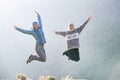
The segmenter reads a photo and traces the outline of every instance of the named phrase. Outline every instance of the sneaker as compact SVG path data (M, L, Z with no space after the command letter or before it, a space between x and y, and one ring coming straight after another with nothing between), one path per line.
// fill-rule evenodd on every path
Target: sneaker
M27 59L27 64L31 62L33 59L32 60L32 55L30 55L28 61Z
M63 56L67 54L65 53L63 53Z
M63 54L64 55L62 56L67 55L67 51L66 50Z

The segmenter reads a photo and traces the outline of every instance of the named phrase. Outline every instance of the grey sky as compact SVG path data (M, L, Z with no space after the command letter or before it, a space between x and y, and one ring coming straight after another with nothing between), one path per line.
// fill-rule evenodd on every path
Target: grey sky
M60 77L64 77L66 75L70 75L74 78L86 78L89 80L116 80L120 79L119 74L120 76L120 62L119 64L120 58L119 60L120 52L120 15L119 17L120 11L120 4L119 6L120 1L118 0L83 0L13 0L9 1L5 0L0 0L0 40L1 38L0 43L1 44L0 49L0 57L1 55L0 62L0 78L8 78L11 80L16 80L15 75L21 72L29 76L33 79L37 79L39 75L50 75L48 74L54 75L59 79ZM35 53L34 49L35 45L35 41L33 37L28 35L23 34L14 30L13 27L15 25L24 29L31 29L32 27L32 22L37 20L37 17L34 11L38 11L41 15L45 34L47 40L47 44L45 46L47 57L47 62L45 63L37 62L33 62L27 66L26 61L28 59L29 55ZM80 36L80 55L81 59L80 62L75 63L77 62L68 61L66 56L62 56L62 52L67 49L66 48L65 40L63 37L55 35L54 31L63 31L67 30L68 24L71 21L75 23L76 27L79 27L83 22L87 20L88 16L92 16L91 15L93 16L92 20L87 24L85 28L82 32Z

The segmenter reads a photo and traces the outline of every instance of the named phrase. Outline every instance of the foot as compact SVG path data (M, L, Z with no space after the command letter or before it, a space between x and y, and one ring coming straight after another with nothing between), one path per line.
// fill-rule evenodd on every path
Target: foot
M66 57L68 53L67 49L63 54L63 56L66 55Z
M63 57L65 55L67 55L67 51L63 53Z
M66 55L66 53L63 53L63 55Z
M32 57L32 55L30 55L29 58L26 63L28 64L29 63L33 60Z

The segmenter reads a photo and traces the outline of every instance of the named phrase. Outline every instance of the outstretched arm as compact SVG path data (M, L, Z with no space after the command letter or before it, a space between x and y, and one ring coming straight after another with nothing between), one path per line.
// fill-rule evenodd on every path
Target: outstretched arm
M24 30L20 28L19 28L16 26L14 26L14 29L21 32L25 34L29 34L32 35L34 33L30 30Z
M59 35L64 36L65 37L67 33L65 32L59 32L55 31L56 34Z
M36 11L34 12L37 14L39 27L42 29L42 23L41 18L38 12Z
M89 16L87 20L87 21L84 22L79 28L79 32L81 32L89 21L92 19L92 16Z

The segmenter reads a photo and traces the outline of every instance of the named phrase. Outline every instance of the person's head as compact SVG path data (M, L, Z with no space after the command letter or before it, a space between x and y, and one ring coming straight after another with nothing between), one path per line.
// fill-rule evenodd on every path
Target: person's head
M37 80L46 80L45 77L46 76L39 76L39 79Z
M20 80L27 80L26 76L23 74L21 73L17 75L17 79Z
M46 80L55 80L55 77L53 76L48 76L47 75Z
M36 29L39 27L37 22L33 22L33 28Z
M69 26L69 30L74 30L75 28L74 24L72 23L70 23Z

